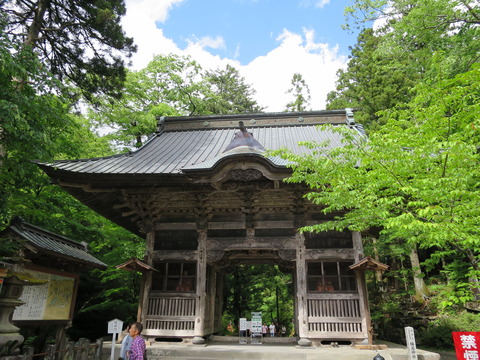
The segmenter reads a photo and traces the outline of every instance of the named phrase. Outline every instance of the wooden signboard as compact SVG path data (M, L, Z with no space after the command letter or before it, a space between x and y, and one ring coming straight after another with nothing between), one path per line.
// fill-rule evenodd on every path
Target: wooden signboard
M67 321L72 319L77 283L77 277L71 274L57 272L46 269L41 269L36 268L35 270L31 269L25 269L22 273L30 278L37 280L43 280L47 283L40 285L29 285L25 286L20 300L26 303L15 309L12 321L33 321L44 320Z

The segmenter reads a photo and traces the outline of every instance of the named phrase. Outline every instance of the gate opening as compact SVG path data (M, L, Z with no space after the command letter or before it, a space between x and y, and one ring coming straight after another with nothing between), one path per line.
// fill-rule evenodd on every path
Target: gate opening
M279 265L263 264L238 265L227 267L224 283L224 293L222 315L222 330L218 335L238 336L238 326L240 318L245 318L250 321L252 312L262 312L262 323L268 327L272 324L275 325L274 337L287 337L296 335L294 323L294 286L292 269L280 267ZM267 329L267 336L270 337L270 329Z

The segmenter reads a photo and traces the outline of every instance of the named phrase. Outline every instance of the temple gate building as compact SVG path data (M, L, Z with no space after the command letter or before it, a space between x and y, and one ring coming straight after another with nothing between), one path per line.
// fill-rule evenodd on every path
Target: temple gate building
M317 125L326 124L349 127L357 131L359 137L365 136L362 127L355 123L350 109L294 113L267 113L236 115L177 117L160 118L157 130L142 147L134 152L102 158L60 161L38 164L52 180L82 202L107 218L146 239L145 267L156 271L145 271L137 319L144 324L144 335L151 340L168 337L188 339L201 344L207 336L221 330L224 273L228 266L238 264L276 264L292 269L295 288L295 316L293 320L301 345L308 345L312 340L343 341L371 344L369 307L363 270L380 265L370 258L364 258L360 232L299 233L299 227L318 223L334 216L322 214L320 207L307 201L303 196L309 190L305 185L282 182L292 173L282 158L264 156L265 149L287 148L296 153L308 151L298 145L299 140L330 141L331 147L342 146L338 133L318 129Z

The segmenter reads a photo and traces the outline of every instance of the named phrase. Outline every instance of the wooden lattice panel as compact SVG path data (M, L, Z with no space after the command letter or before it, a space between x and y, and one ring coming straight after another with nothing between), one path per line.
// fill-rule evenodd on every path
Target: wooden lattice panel
M160 316L163 317L184 317L188 316L195 317L195 299L189 298L185 298L149 297L148 307L147 318Z
M313 336L323 338L325 337L330 338L344 339L362 338L365 331L362 320L362 314L359 299L309 299L307 303L308 315L308 331Z

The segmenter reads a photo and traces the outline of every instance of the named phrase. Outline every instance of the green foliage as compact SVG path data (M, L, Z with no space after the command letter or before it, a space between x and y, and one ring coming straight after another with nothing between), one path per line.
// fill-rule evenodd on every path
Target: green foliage
M345 9L348 26L357 26L361 28L372 21L376 21L375 31L371 29L363 29L352 52L351 59L346 70L339 70L336 91L329 94L327 108L332 109L336 108L353 107L358 109L356 116L357 120L366 126L367 130L376 129L383 124L378 112L407 102L415 96L412 87L423 79L433 81L438 77L438 68L449 78L468 71L474 63L478 62L480 47L478 40L479 11L464 0L395 0L391 1L381 0L355 0L352 5Z
M417 332L416 339L419 346L436 350L442 350L440 349L451 350L454 348L452 332L456 331L465 332L473 332L478 331L480 324L480 315L463 311L450 316L446 315L440 317L428 323L426 327L421 329Z
M480 212L478 206L479 154L477 150L480 124L480 66L473 66L471 71L449 78L440 72L437 80L418 84L415 89L416 97L410 102L381 114L386 124L377 132L373 132L368 140L352 130L324 126L324 130L342 133L344 140L344 147L329 149L326 144L302 143L310 152L303 155L294 155L287 151L279 152L282 156L290 161L293 173L288 182L303 182L313 190L305 196L311 201L324 206L324 213L341 212L335 220L304 228L308 231L340 230L345 229L362 231L371 228L380 228L385 239L399 239L424 249L430 249L435 255L430 261L455 259L466 264L464 272L456 273L458 286L468 283L470 294L478 284L480 252L480 240L477 236ZM464 303L469 296L461 296L457 300ZM444 270L450 277L451 269L445 266Z
M204 72L198 63L189 57L170 54L166 56L157 55L143 70L129 72L123 89L123 97L117 100L113 100L109 97L100 97L96 99L97 105L90 109L88 117L92 125L99 129L107 127L114 130L106 138L115 142L118 147L123 147L127 149L140 146L146 141L147 137L156 131L157 119L162 116L225 114L259 112L263 110L252 98L255 92L234 67L228 65L225 70L208 71Z
M230 114L257 113L264 110L253 98L255 91L251 86L245 83L245 79L241 76L238 70L231 65L227 65L225 69L217 69L213 71L206 71L204 77L206 87L202 107L201 114Z
M91 99L94 93L106 93L110 95L118 96L125 76L123 56L130 57L136 50L132 39L125 36L120 21L126 10L124 0L97 1L77 0L73 1L57 0L27 0L22 2L4 1L0 2L0 8L8 21L5 29L15 41L23 42L26 48L34 49L44 65L57 79L75 84L82 92L86 98Z
M291 274L282 272L277 266L267 265L257 265L253 266L239 265L227 272L225 282L224 312L223 317L224 321L232 321L233 324L237 324L240 317L251 318L251 312L262 312L262 318L265 323L276 322L286 325L288 333L293 327L293 283Z
M340 69L337 73L336 91L329 93L327 97L327 109L339 109L349 107L358 109L355 114L356 121L364 125L367 129L378 129L382 124L377 113L381 110L389 109L400 102L408 101L411 97L411 89L420 76L412 70L410 64L415 63L415 59L409 56L397 57L382 53L379 49L385 40L382 36L375 34L372 29L364 29L358 36L357 43L351 50L350 59L346 70Z
M102 274L92 274L96 279L80 290L77 301L80 311L78 316L88 318L85 314L90 314L88 328L98 320L98 305L104 303L111 310L104 313L106 317L120 309L122 316L129 317L135 316L139 287L138 274L123 272L112 267L134 256L143 256L144 241L106 220L56 186L51 185L49 179L31 160L37 159L44 162L65 158L84 158L109 155L113 152L108 143L94 134L85 118L73 113L69 101L55 91L63 86L45 68L34 53L13 37L8 37L2 27L0 34L0 110L2 117L0 132L0 186L1 190L0 214L1 228L6 227L14 216L21 216L24 220L75 240L88 242L92 254L112 266ZM18 248L2 240L1 246L2 257L9 256L11 261L22 261L15 257Z
M286 111L307 111L310 104L310 91L308 86L300 73L295 73L292 78L291 83L292 87L287 90L287 94L291 94L295 97L291 102L286 105Z

